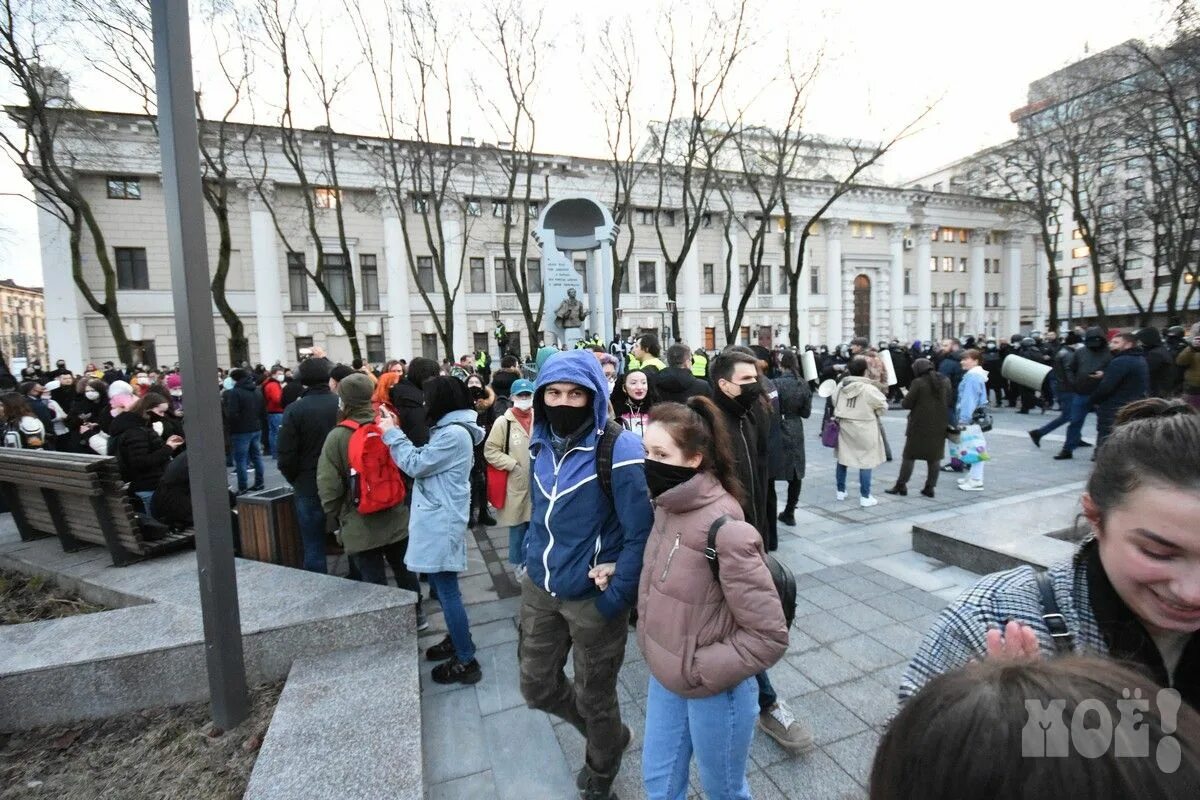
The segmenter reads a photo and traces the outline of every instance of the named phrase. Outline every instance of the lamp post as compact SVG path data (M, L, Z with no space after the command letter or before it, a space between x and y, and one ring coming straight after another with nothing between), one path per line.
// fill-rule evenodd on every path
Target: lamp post
M673 320L677 305L676 301L668 299L665 304L666 310L659 313L663 323L661 327L662 337L661 342L664 346L669 346L671 337L671 329L665 320L669 317Z

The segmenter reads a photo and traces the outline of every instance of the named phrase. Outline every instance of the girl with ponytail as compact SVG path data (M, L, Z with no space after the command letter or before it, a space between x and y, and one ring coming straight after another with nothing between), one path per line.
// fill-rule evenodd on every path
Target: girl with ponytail
M648 798L676 798L687 792L690 756L694 754L706 797L750 798L745 772L759 706L756 676L778 661L787 649L788 636L781 603L766 565L762 536L744 520L740 505L744 490L735 472L731 444L720 409L707 397L692 397L686 404L660 403L652 408L643 438L646 453L645 472L655 509L654 525L646 545L638 597L638 641L650 671L642 767ZM718 522L715 550L716 568L706 553L709 531Z

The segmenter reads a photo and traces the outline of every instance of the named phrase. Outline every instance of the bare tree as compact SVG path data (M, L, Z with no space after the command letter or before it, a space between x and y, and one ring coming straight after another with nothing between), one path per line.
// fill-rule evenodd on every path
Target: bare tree
M117 276L104 235L75 169L76 155L71 152L69 140L87 136L80 126L70 124L74 103L69 94L66 75L48 65L45 50L47 32L41 27L44 22L53 31L63 22L46 16L33 3L20 4L11 0L0 0L0 65L24 104L5 109L22 131L18 134L0 129L0 141L8 155L32 183L35 203L64 222L70 232L69 243L73 281L91 310L106 320L121 362L131 363L131 352L118 307ZM83 238L87 231L104 287L94 291L84 272Z

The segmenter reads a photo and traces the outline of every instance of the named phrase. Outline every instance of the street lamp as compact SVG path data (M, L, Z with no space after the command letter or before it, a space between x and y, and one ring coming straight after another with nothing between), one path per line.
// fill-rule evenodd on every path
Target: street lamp
M662 322L661 329L663 335L661 340L664 345L669 345L671 341L670 335L671 329L666 321L668 314L673 320L677 305L676 301L668 299L665 304L666 308L665 312L660 312L660 317Z

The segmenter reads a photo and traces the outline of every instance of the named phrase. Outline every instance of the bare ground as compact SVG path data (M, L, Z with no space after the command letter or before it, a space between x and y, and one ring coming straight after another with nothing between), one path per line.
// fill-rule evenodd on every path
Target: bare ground
M243 794L282 687L282 682L257 687L250 692L251 714L237 729L223 733L212 728L207 702L153 710L100 721L0 735L0 800L177 800L183 798L202 798L206 800L235 800Z
M61 589L51 581L38 576L29 576L0 569L0 625L11 625L103 611L104 607L89 603L73 594Z

